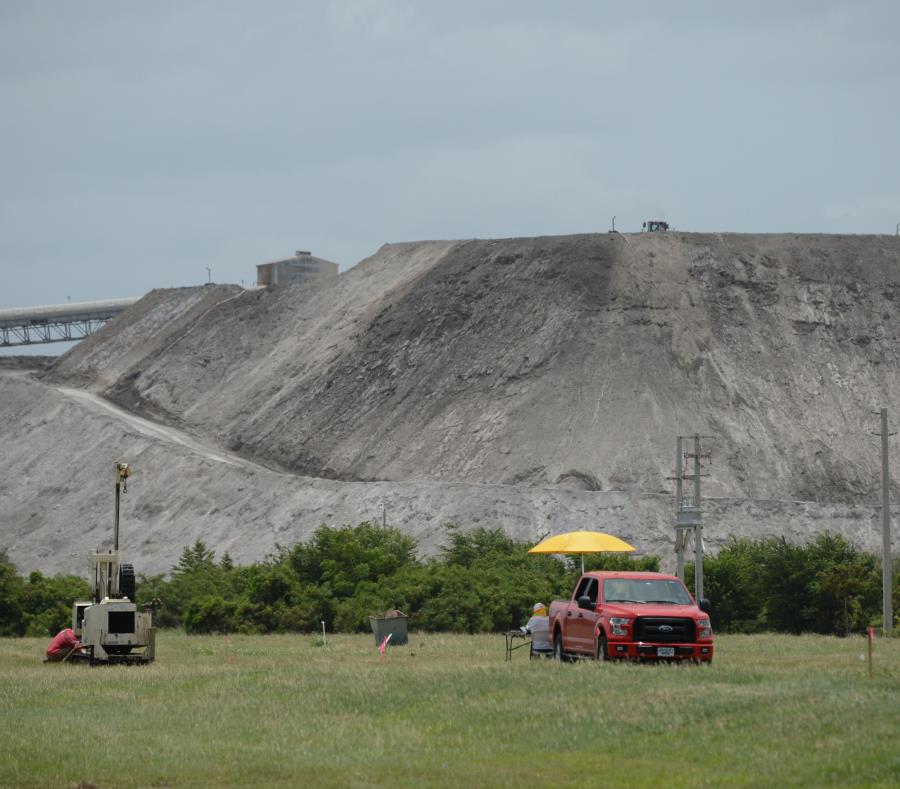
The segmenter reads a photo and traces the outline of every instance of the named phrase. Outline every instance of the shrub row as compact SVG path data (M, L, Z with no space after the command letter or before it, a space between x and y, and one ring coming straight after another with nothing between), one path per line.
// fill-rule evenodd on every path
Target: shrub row
M0 636L42 636L56 633L71 622L72 603L77 599L90 599L90 585L83 579L70 575L45 576L39 572L32 572L28 577L20 577L4 552L0 552Z
M163 575L139 577L138 603L161 602L155 618L157 626L181 627L192 633L318 631L323 621L329 631L353 632L369 630L369 615L397 607L410 616L411 627L429 631L481 632L506 630L528 620L533 603L568 596L580 572L580 559L528 555L529 544L511 539L499 530L478 529L464 533L453 527L446 528L446 544L435 558L416 559L416 542L396 529L365 523L352 527L320 527L308 542L277 550L265 561L237 567L226 553L218 562L214 553L200 541L185 550L167 578ZM782 539L734 540L704 562L704 592L713 603L713 625L718 632L753 632L763 631L837 633L861 632L867 625L880 624L881 572L877 559L852 547L843 537L825 534L804 546L791 545ZM0 635L49 635L69 623L71 601L90 595L87 583L73 576L46 577L36 572L23 579L0 552ZM660 569L657 557L586 556L586 569ZM894 611L900 610L900 579L895 571ZM692 589L694 565L688 565L686 583Z
M351 632L369 630L369 616L394 607L409 615L411 627L429 631L483 632L508 629L528 621L533 603L569 594L581 568L574 562L527 554L530 544L513 540L499 530L478 529L465 533L447 526L445 546L437 556L423 561L416 558L416 542L396 529L365 523L355 527L319 528L309 542L278 550L265 561L244 567L235 567L226 554L220 562L201 541L186 550L168 580L161 576L140 579L138 601L159 599L163 604L156 620L162 625L183 625L189 633L224 632L318 631L323 621L328 631ZM658 569L658 559L650 556L635 561L623 556L596 557L593 567L632 569Z
M858 550L842 537L826 533L819 536L805 546L792 545L782 538L732 540L713 557L704 558L704 594L713 604L713 624L718 631L747 633L770 631L795 633L808 632L843 635L882 624L882 574L880 561L870 554ZM900 611L900 562L894 562L893 610L896 616ZM686 584L693 589L694 566L686 567Z

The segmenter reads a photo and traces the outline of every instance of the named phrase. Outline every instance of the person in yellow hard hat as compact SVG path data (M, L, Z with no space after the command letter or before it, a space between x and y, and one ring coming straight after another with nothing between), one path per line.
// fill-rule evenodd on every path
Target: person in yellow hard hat
M538 602L533 607L533 613L527 624L522 629L532 636L531 653L548 653L552 652L552 646L549 639L549 624L548 609L542 602Z

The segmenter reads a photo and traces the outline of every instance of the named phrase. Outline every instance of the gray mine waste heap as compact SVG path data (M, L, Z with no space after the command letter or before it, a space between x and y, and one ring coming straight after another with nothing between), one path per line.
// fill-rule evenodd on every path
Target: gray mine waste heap
M149 571L165 571L196 538L240 561L252 561L309 535L319 525L384 519L416 536L424 552L441 544L443 523L503 528L522 540L580 527L612 532L672 565L675 437L697 433L713 436L711 475L703 480L707 548L714 550L731 536L781 536L801 541L822 530L837 531L873 552L880 546L880 460L873 409L887 405L900 419L900 354L895 313L900 293L900 238L882 236L688 234L673 232L392 244L332 280L248 291L230 285L154 291L37 376L1 371L0 545L23 570L79 570L83 554L109 531L108 471L116 460L128 460L142 480L122 505L128 554Z

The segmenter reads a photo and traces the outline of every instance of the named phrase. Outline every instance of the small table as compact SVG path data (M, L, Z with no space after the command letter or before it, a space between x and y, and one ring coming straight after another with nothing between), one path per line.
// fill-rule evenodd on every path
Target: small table
M530 633L520 630L511 630L504 633L506 649L506 661L512 660L512 652L526 646L530 647L532 638ZM516 641L521 641L522 643L515 644Z

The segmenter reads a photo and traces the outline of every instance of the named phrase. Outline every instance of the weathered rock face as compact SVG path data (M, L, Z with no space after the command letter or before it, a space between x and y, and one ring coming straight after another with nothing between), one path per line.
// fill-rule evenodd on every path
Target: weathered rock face
M627 236L618 234L388 245L332 283L243 292L234 288L201 288L154 292L52 366L46 381L90 388L118 403L268 466L320 481L454 484L462 497L481 486L501 486L506 495L536 487L585 496L620 490L634 503L648 498L670 501L677 434L713 435L711 476L703 480L703 495L718 499L715 540L753 529L745 512L731 517L722 502L750 499L784 503L784 529L759 523L759 533L801 534L818 527L808 507L798 514L796 501L810 501L868 523L881 479L872 409L896 403L900 387L900 354L895 305L900 297L900 239L884 236L717 235L662 233ZM662 553L669 504L634 507L633 537L654 533L641 547ZM488 524L523 530L498 512ZM524 531L547 531L535 522Z
M557 524L572 530L587 521L602 521L625 538L651 546L666 538L657 528L640 524L660 519L643 517L627 495L619 492L589 493L568 490L430 482L346 482L297 476L260 466L216 449L166 426L121 414L81 391L47 386L25 376L0 373L2 414L15 414L15 422L4 419L4 451L0 465L0 550L6 550L21 570L85 572L87 552L110 546L113 520L113 464L117 458L130 461L134 473L122 502L121 548L141 573L169 571L184 548L200 538L221 554L226 551L239 563L261 560L279 544L289 545L306 538L321 524L356 524L368 519L400 525L428 552L443 542L443 524L502 526L523 538L536 540Z
M714 435L710 495L858 501L870 495L877 480L877 459L867 436L868 412L900 391L900 344L892 311L900 292L900 243L892 237L648 235L605 235L388 246L327 288L246 293L215 308L162 353L141 354L141 342L127 337L128 367L122 368L107 394L123 404L149 408L226 442L230 447L300 473L342 479L418 479L668 491L677 433ZM60 360L54 375L64 379L110 345L99 341L90 357Z

